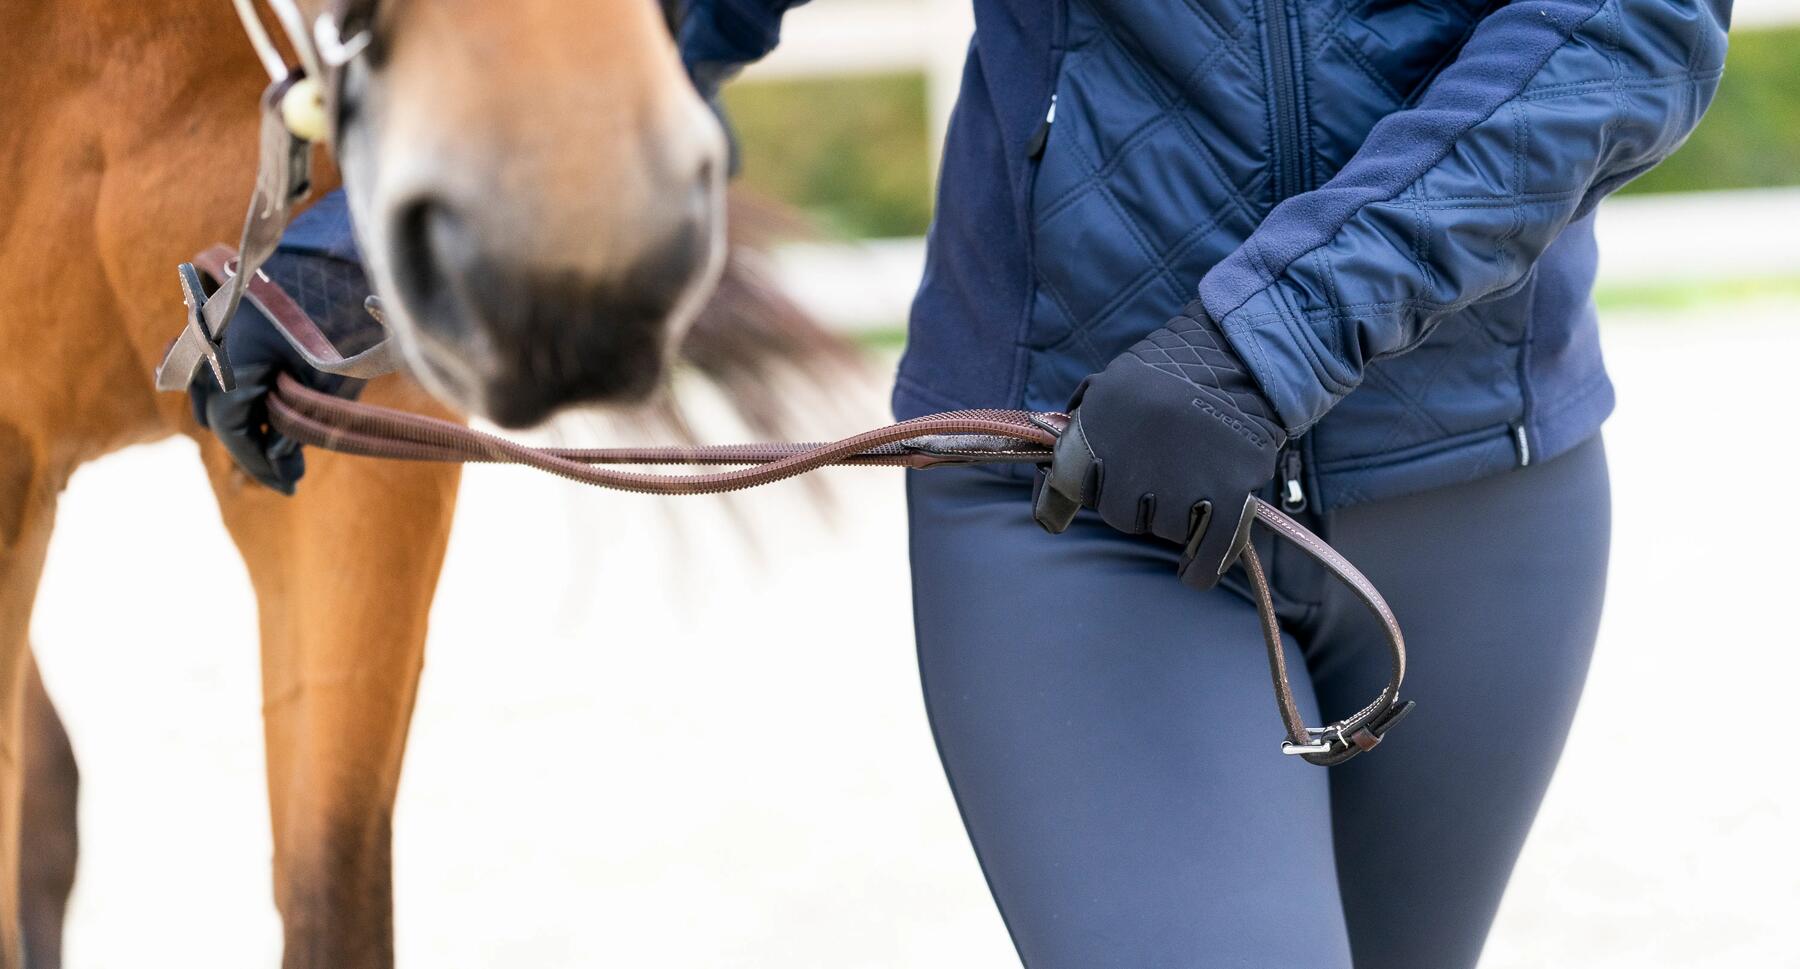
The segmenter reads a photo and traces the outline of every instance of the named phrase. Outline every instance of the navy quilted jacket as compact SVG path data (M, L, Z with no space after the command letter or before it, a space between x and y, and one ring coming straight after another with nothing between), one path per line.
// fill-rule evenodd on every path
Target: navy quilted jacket
M1590 294L1596 265L1592 209L1603 196L1673 152L1698 121L1722 74L1729 0L974 0L977 27L946 146L937 210L894 403L901 416L972 406L1060 407L1080 380L1166 321L1196 290L1296 437L1282 461L1285 494L1333 507L1454 483L1557 455L1593 435L1612 407ZM699 76L773 48L785 0L693 0L682 43Z

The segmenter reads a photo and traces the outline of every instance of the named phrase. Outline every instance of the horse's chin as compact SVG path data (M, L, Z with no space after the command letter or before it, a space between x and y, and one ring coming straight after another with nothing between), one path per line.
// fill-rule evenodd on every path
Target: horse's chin
M672 306L626 314L550 304L524 332L479 318L448 325L402 299L384 295L387 321L411 371L428 391L459 412L509 428L530 428L565 410L578 407L625 407L642 404L664 388L691 325L716 291L726 252L722 238L710 238ZM384 275L378 260L370 260L377 281Z
M583 407L630 407L652 399L666 384L675 348L665 339L653 337L624 350L587 359L562 359L538 353L510 363L496 364L490 354L448 349L427 338L419 340L415 329L398 336L410 371L431 394L459 412L514 430L537 426L566 410Z

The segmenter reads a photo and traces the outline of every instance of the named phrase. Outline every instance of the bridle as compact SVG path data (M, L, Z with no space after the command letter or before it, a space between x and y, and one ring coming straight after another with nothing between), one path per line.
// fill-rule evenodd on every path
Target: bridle
M336 104L340 93L343 70L373 44L380 0L335 0L330 9L308 24L295 0L265 0L300 60L298 69L288 67L253 0L231 0L250 41L273 82L281 82L297 71L309 80L321 105ZM318 141L331 132L319 132L320 136L308 140Z
M260 146L257 178L236 251L238 258L215 277L220 287L209 294L193 263L178 267L188 320L155 372L155 386L162 391L185 391L202 365L209 367L220 386L231 391L236 383L224 350L224 335L249 285L275 250L298 205L311 191L311 155L314 143L336 144L348 68L372 48L381 0L333 0L329 9L309 22L295 0L264 0L299 60L297 67L287 65L253 0L232 0L247 37L271 80L261 97ZM300 347L309 365L346 376L370 376L392 366L397 355L387 340L351 359L318 359Z
M1047 464L1068 418L1059 413L997 410L957 411L903 421L829 443L589 449L533 448L462 425L322 394L284 373L267 399L272 429L304 445L357 455L419 461L514 463L597 487L653 494L714 494L756 487L834 465L925 468L992 463ZM158 390L185 391L204 364L227 391L235 386L223 345L224 330L244 298L263 313L313 368L363 379L400 369L390 340L346 358L287 294L261 271L298 204L309 193L309 154L315 142L335 144L347 69L374 46L379 0L337 0L309 25L293 0L266 0L302 63L288 67L251 0L233 0L254 48L272 79L261 100L261 147L258 178L237 250L217 245L180 267L188 321L155 374ZM1414 705L1399 696L1407 665L1403 636L1392 611L1369 580L1322 539L1262 499L1251 498L1241 519L1239 553L1256 606L1284 732L1282 752L1325 767L1341 763L1375 747ZM1363 709L1323 727L1306 726L1291 687L1278 619L1261 561L1249 539L1253 523L1261 523L1308 555L1348 587L1380 623L1391 655L1388 682ZM612 465L718 467L730 470L677 474L620 469ZM209 296L205 276L220 284ZM378 299L371 296L371 310L380 318ZM662 0L666 14L680 0Z

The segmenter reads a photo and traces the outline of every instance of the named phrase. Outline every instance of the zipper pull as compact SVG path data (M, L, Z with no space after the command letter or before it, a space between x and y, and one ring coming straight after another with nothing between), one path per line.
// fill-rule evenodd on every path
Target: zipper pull
M1035 160L1041 158L1045 150L1050 131L1055 119L1057 96L1053 93L1046 116L1034 132L1027 144L1028 158Z
M1283 451L1281 464L1283 480L1281 502L1283 510L1291 514L1305 511L1308 503L1302 483L1302 458L1297 450L1290 448Z

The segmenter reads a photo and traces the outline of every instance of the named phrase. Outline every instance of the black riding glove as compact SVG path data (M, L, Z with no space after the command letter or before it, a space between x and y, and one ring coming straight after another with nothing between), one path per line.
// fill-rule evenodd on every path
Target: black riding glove
M241 303L225 333L225 348L237 385L231 392L222 391L209 368L201 368L188 388L196 419L201 426L212 430L241 469L252 479L283 494L292 495L305 470L305 459L298 443L273 431L268 422L267 397L279 372L291 373L309 387L340 396L355 397L364 382L325 373L310 367L267 318L247 301ZM279 251L266 262L262 270L294 299L342 349L346 346L340 335L346 327L377 330L362 304L371 291L358 264L326 255Z
M1275 474L1278 451L1287 439L1272 409L1245 366L1198 301L1081 384L1071 401L1072 421L1061 437L1034 501L1034 517L1050 533L1065 531L1080 507L1094 508L1108 525L1129 533L1149 533L1184 546L1179 573L1189 586L1207 589L1236 559L1247 536L1249 497Z

